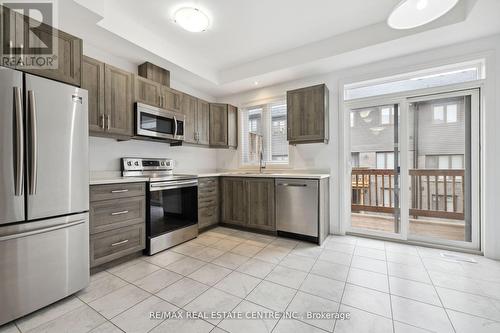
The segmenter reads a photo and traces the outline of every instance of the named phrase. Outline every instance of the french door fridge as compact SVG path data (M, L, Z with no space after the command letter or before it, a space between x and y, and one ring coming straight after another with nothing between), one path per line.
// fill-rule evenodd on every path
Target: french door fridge
M65 297L85 287L89 282L88 183L88 126L87 91L68 85L0 67L0 310L0 325L20 317Z

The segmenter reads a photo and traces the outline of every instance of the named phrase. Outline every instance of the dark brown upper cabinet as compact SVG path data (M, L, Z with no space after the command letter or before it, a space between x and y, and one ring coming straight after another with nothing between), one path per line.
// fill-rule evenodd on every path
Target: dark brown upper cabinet
M105 98L105 130L113 137L120 139L128 139L132 136L134 131L133 122L133 101L132 94L133 74L107 64L105 64L105 86L104 90Z
M130 139L134 132L133 121L133 111L132 92L133 76L132 74L89 57L83 57L82 66L84 70L82 74L82 88L88 90L89 120L89 130L91 135L97 136L108 137L124 140Z
M210 141L210 107L209 103L203 100L199 99L197 101L197 117L196 121L197 129L196 127L197 139L197 143L201 145L209 145Z
M16 12L7 7L0 6L2 43L2 50L11 50L10 54L4 54L4 57L9 55L11 59L14 59L14 56L18 55L17 46L24 43L24 37L22 33L23 31L24 17ZM13 68L16 68L16 61L11 61L13 62L2 60L2 66Z
M210 146L217 147L228 147L228 104L210 103Z
M192 96L185 94L183 94L181 106L181 112L186 115L185 136L185 142L188 143L203 145L209 145L209 103Z
M163 106L162 93L162 85L154 81L144 78L140 76L134 75L134 96L135 102L142 103L161 108Z
M168 87L166 86L161 86L162 106L160 107L176 112L181 112L182 94L183 96L182 92L176 90Z
M228 104L214 103L210 103L210 146L224 148L232 147L233 148L237 148L237 108Z
M104 88L104 69L105 65L104 63L89 57L83 56L82 63L82 81L81 86L88 91L88 103L89 125L89 131L92 133L101 134L105 132L105 111Z
M170 72L163 68L155 65L149 62L146 62L138 66L138 72L139 76L143 77L156 82L162 85L170 87Z
M47 44L51 39L55 37L57 46L57 51L56 55L57 67L52 69L39 69L23 68L17 65L17 69L30 73L76 86L81 87L82 40L81 39L47 25L31 19L25 19L24 28L24 42L23 47L29 45L31 49L30 54L35 55L40 54L44 44Z
M329 127L328 114L329 110L328 106L329 92L325 84L313 86L294 90L287 92L287 138L290 144L317 143L328 143L329 137Z
M238 110L235 106L229 105L228 106L228 146L236 149L238 145Z
M197 112L198 102L196 98L187 94L183 94L182 98L181 107L181 111L185 116L186 121L184 129L184 142L189 143L197 143Z

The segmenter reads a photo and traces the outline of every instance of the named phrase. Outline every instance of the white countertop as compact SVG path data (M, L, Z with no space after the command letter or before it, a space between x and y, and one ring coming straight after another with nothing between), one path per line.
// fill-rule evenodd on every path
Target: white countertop
M126 183L147 182L149 181L149 177L124 177L118 176L120 177L111 177L95 178L91 178L90 181L90 185L100 185L109 184Z
M117 171L102 171L100 172L91 172L89 184L92 185L98 185L111 184L124 183L147 182L149 181L149 177L122 177L121 172Z
M238 177L261 178L288 178L311 179L322 179L329 178L331 174L323 173L317 173L299 172L295 173L291 172L284 173L276 172L277 173L269 172L261 173L255 172L233 171L231 172L207 173L201 173L196 175L200 178L212 177L227 176Z
M295 173L291 172L262 173L247 171L228 171L226 172L216 172L190 173L201 178L227 176L238 177L261 178L283 178L314 179L322 179L329 178L331 174L323 173L317 173L311 172L311 173L303 171ZM92 172L90 176L90 185L99 185L123 183L146 182L150 181L148 177L122 177L120 172L110 171L112 172Z

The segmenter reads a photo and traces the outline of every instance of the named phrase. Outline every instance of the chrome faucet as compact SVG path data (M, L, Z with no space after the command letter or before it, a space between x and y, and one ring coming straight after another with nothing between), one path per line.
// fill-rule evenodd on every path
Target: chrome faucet
M260 152L259 167L259 173L262 174L262 170L266 168L266 165L264 159L263 151L262 148Z

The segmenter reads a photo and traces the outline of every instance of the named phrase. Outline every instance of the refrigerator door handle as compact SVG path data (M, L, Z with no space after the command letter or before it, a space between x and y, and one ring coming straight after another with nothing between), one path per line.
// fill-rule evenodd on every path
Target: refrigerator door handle
M14 148L16 156L15 157L15 168L14 172L15 182L15 196L22 196L23 194L24 162L23 164L24 148L24 135L23 112L21 90L19 87L14 87L14 102L15 124L14 132L15 134Z
M38 159L37 134L37 120L36 101L34 91L30 90L28 93L29 119L30 143L30 153L29 160L30 164L29 177L29 195L36 195L37 183Z

